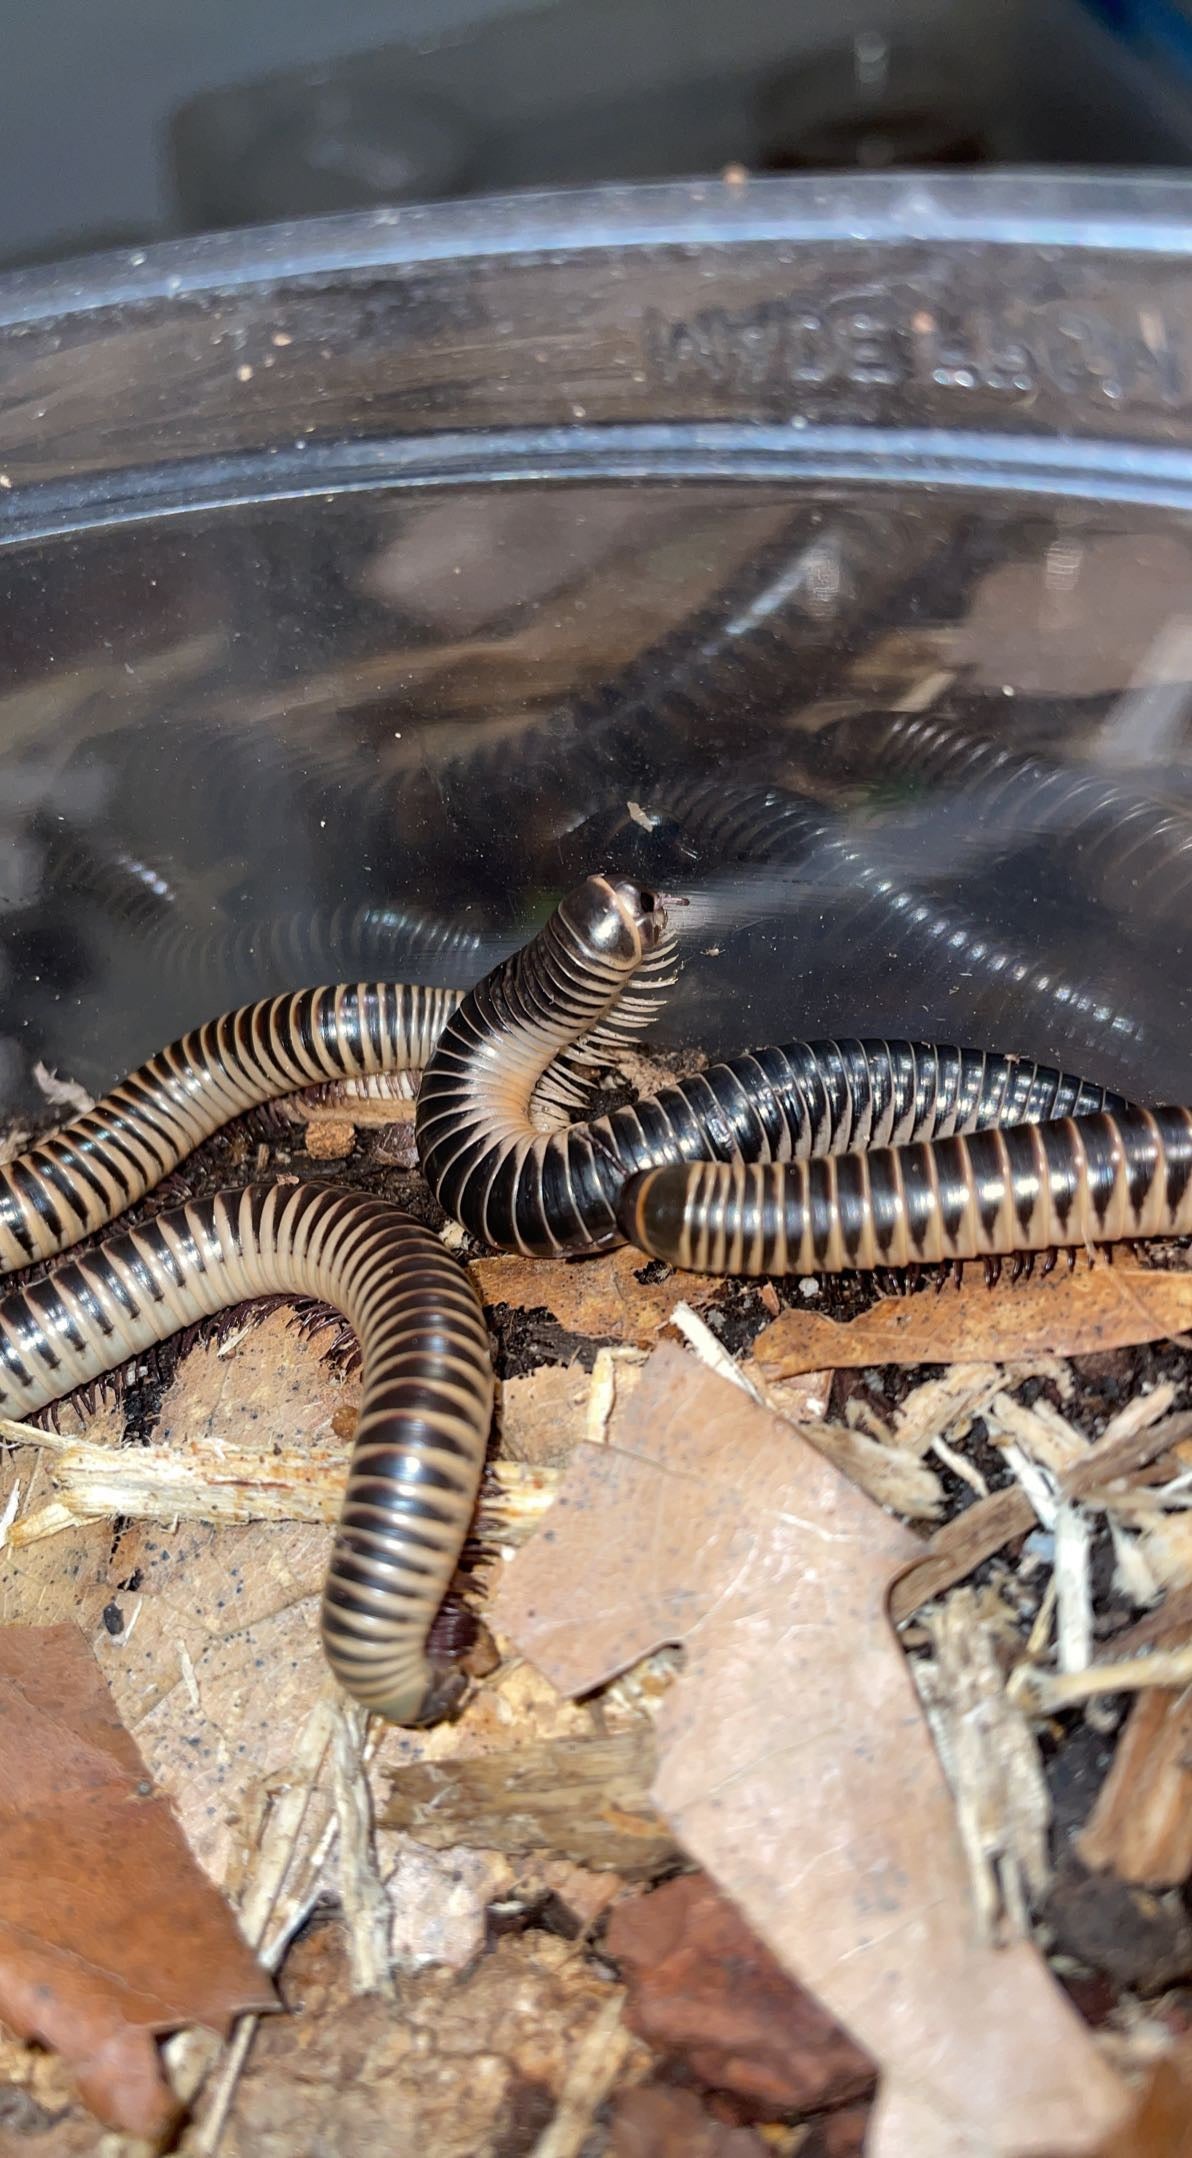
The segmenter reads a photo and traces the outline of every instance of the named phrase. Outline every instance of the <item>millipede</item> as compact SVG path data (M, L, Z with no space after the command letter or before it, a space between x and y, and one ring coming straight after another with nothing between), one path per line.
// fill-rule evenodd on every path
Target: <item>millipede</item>
M879 780L906 779L940 793L979 800L978 827L982 844L1019 842L1024 833L1060 841L1083 893L1151 922L1162 920L1184 927L1192 865L1192 818L1186 810L1086 770L1013 748L999 739L931 713L892 712L837 721L815 740L815 754L841 772Z
M454 1666L429 1660L425 1644L471 1520L491 1422L493 1379L484 1315L471 1283L434 1234L386 1203L366 1195L304 1183L252 1186L172 1209L56 1269L53 1277L0 1298L0 1413L24 1418L180 1329L245 1299L276 1293L314 1297L341 1310L360 1341L363 1365L360 1414L323 1596L320 1631L329 1666L352 1697L393 1721L432 1721L451 1709L463 1684Z
M1192 1112L1180 1107L1124 1109L829 1158L784 1164L712 1163L669 1165L633 1177L623 1189L618 1215L626 1237L648 1254L689 1270L754 1277L952 1263L1192 1233Z
M55 1255L103 1227L156 1186L205 1139L244 1112L283 1094L330 1081L361 1081L384 1073L421 1071L461 991L382 983L321 987L258 1001L204 1024L161 1050L96 1104L0 1168L0 1274Z

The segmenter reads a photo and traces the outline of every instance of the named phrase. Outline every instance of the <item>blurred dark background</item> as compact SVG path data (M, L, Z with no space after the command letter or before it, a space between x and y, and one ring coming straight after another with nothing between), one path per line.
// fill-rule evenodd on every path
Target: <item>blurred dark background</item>
M1192 157L1192 0L731 0L338 0L214 0L178 8L147 0L40 0L35 7L8 2L0 52L0 263L28 262L175 234L383 203L604 180L688 176L739 163L752 171L1002 164L1185 166Z

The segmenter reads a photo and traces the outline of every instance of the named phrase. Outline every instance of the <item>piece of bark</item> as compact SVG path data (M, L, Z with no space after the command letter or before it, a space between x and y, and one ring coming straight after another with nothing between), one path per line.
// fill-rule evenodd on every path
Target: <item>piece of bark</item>
M949 1780L970 1873L974 1911L982 1939L1029 1934L1029 1913L1042 1900L1051 1879L1048 1855L1049 1799L1038 1747L1029 1725L1006 1697L1001 1649L1011 1629L1010 1615L994 1596L985 1600L993 1612L987 1617L974 1590L959 1587L928 1616L924 1625L934 1648L934 1659L917 1663L916 1676Z
M631 1247L624 1246L590 1258L541 1260L508 1253L474 1260L469 1271L485 1305L501 1303L528 1310L547 1308L564 1329L582 1336L650 1347L680 1301L702 1310L723 1285L718 1278L667 1269L660 1282L651 1278L658 1265Z
M498 1753L400 1767L389 1775L389 1799L379 1815L381 1825L404 1830L419 1841L444 1850L463 1844L517 1855L541 1850L596 1869L609 1868L630 1877L648 1875L677 1857L674 1839L648 1797L655 1767L653 1727L643 1720L619 1732L516 1745Z
M1169 1338L1192 1326L1192 1272L1158 1271L1127 1262L1087 1267L1014 1284L1006 1280L991 1290L977 1275L968 1274L959 1290L883 1299L854 1320L843 1324L806 1310L788 1311L763 1331L754 1344L753 1356L769 1377L780 1379L822 1367L841 1369L884 1364L1000 1362L1015 1363L1041 1355L1067 1356Z
M813 1997L789 1976L729 1901L705 1875L685 1875L615 1908L605 1938L606 1952L629 1982L626 2022L656 2050L674 2056L705 2086L748 2100L762 2113L817 2112L873 2090L875 2065Z
M163 2135L176 2115L176 2102L163 2074L153 2039L193 2021L225 2034L237 2013L274 2008L277 1997L220 1896L193 1860L169 1802L156 1792L135 1744L116 1716L110 1694L81 1633L73 1626L0 1630L0 2012L10 2027L59 2051L75 2068L81 2096L106 2124L149 2139Z
M607 1445L577 1450L549 1524L509 1565L495 1620L565 1693L585 1693L667 1641L685 1645L685 1667L659 1708L655 1801L685 1849L718 1881L789 1972L809 1987L879 2063L882 2077L872 2136L873 2158L950 2158L959 2147L1007 2155L1038 2144L1087 2153L1124 2108L1125 2095L1029 1943L986 1950L975 1941L964 1861L949 1793L885 1609L891 1581L915 1552L909 1533L880 1512L785 1424L667 1344L656 1352Z
M709 2114L693 2092L651 2083L619 2094L612 2111L607 2158L767 2158L767 2144L749 2127L729 2125Z
M1021 1486L1013 1485L977 1502L936 1531L912 1565L895 1582L890 1598L891 1614L898 1624L971 1573L981 1562L1036 1527L1035 1511ZM1182 1414L1126 1439L1093 1444L1060 1479L1060 1496L1069 1499L1083 1499L1115 1479L1129 1475L1170 1450L1192 1429L1192 1416Z
M1154 2066L1129 2118L1096 2154L1096 2158L1192 2158L1192 2038L1186 2037Z
M1192 1638L1192 1587L1169 1593L1154 1610L1146 1613L1130 1626L1114 1634L1099 1646L1097 1660L1114 1660L1155 1647L1174 1648Z
M1192 1689L1178 1692L1161 1688L1138 1696L1119 1740L1114 1761L1077 1847L1084 1863L1094 1870L1110 1869L1125 1881L1158 1888L1179 1886L1192 1871Z
M890 1611L895 1622L901 1624L923 1605L939 1596L1008 1543L1029 1533L1036 1525L1036 1516L1024 1492L1016 1484L977 1502L936 1531L920 1555L895 1581L890 1594Z
M1167 1417L1143 1430L1093 1443L1079 1459L1066 1468L1061 1482L1065 1497L1089 1501L1097 1495L1145 1478L1162 1457L1192 1438L1192 1413L1185 1411Z
M477 2158L480 2153L529 2151L553 2119L578 2051L596 2023L622 1995L573 1944L536 1929L503 1936L462 1975L444 1968L397 1975L395 2000L352 1997L341 1927L324 1922L297 1944L282 1971L282 1991L290 2014L262 2025L232 2103L218 2158L397 2158L423 2152L436 2158ZM624 2074L635 2081L649 2064L646 2049L634 2038Z

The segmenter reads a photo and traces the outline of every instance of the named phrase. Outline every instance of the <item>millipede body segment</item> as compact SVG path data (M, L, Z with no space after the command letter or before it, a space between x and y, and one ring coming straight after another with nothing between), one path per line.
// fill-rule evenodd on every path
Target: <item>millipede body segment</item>
M435 1235L380 1199L309 1183L253 1186L166 1211L141 1228L114 1235L93 1251L64 1263L51 1278L0 1298L0 1414L22 1418L204 1317L245 1299L276 1293L316 1297L341 1309L358 1336L363 1358L361 1410L322 1603L321 1636L331 1670L361 1704L399 1723L430 1721L446 1712L463 1687L457 1670L427 1660L427 1633L450 1582L472 1513L489 1431L494 1387L485 1320L472 1284Z
M377 983L317 987L243 1006L192 1031L151 1058L90 1109L0 1168L0 1274L55 1255L105 1225L155 1186L206 1138L251 1107L308 1086L423 1068L461 991Z
M706 1163L662 1167L629 1180L618 1211L624 1235L642 1250L684 1269L746 1276L800 1274L963 1261L1192 1233L1192 1112L1178 1107L1130 1108L823 1159L782 1164Z

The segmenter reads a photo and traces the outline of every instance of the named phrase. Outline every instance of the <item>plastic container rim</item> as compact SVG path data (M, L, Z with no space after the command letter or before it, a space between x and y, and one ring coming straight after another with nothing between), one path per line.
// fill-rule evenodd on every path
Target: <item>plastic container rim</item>
M527 193L350 213L157 243L0 275L0 330L127 305L444 261L596 251L824 243L1033 246L1040 249L1184 256L1192 254L1192 175L1060 172L1025 168L1000 174L807 176L632 185Z

